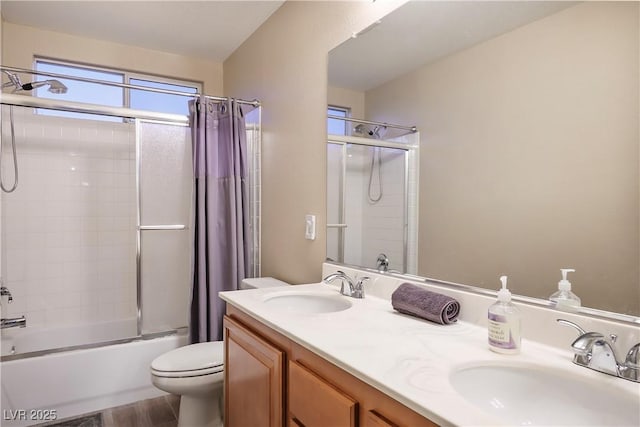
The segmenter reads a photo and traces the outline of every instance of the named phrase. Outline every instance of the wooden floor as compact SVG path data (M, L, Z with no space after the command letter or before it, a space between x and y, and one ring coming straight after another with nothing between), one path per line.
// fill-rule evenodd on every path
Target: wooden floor
M52 423L40 424L39 427L160 427L176 427L179 410L179 396L167 395L158 398L150 399L137 402L127 405L106 409L97 413L84 414L80 416L56 421Z

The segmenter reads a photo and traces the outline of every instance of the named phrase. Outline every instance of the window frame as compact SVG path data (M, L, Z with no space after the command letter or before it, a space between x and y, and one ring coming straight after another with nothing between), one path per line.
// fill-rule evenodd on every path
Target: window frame
M328 104L327 107L327 114L335 115L330 112L333 111L339 111L344 112L345 119L349 119L351 116L351 108ZM346 125L350 120L343 120L344 126L344 130L342 135L347 136L351 136L350 128ZM332 120L337 120L336 118ZM328 125L327 130L328 132ZM327 119L330 120L332 119Z
M57 59L41 56L34 56L33 65L33 70L38 71L38 63L44 63L59 66L78 69L120 75L122 76L124 85L131 85L131 79L144 80L154 83L167 84L195 89L196 91L195 95L203 93L203 82L153 74L149 74L121 69L116 68ZM131 108L131 96L130 94L132 90L141 90L115 84L109 86L119 88L122 92L122 104L119 108ZM99 100L96 100L95 104L100 105Z

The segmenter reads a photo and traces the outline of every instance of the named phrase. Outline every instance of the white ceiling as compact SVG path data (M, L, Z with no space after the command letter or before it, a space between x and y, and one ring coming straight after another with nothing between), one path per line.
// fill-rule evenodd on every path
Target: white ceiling
M0 0L3 19L8 22L151 49L222 62L236 49L278 8L283 4L285 0L232 0L228 1L210 0L101 1L83 0L54 1ZM349 40L331 51L329 65L329 81L331 85L365 91L420 66L491 38L575 4L575 2L555 1L436 1L414 0L409 2L382 19L382 23L356 38Z
M332 50L329 56L329 83L334 86L365 91L436 60L557 12L577 3L562 1L411 1L383 18L379 25L374 26Z
M1 0L1 10L4 21L97 39L222 62L250 36L285 0L246 1L242 0L228 1L199 1L177 0L152 1L45 1Z

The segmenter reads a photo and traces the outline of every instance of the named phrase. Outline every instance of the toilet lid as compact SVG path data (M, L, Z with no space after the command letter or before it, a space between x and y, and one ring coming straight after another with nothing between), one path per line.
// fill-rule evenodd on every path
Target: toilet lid
M170 351L154 359L151 365L151 369L158 372L175 373L199 371L207 371L212 372L221 371L223 366L224 350L223 342L217 341L215 342L210 342L193 344L181 347ZM193 373L198 375L198 372Z

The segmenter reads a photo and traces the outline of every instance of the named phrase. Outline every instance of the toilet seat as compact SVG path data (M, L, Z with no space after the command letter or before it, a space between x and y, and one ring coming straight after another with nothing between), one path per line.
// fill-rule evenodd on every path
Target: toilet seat
M224 349L223 342L217 341L189 345L172 350L154 359L151 365L151 372L153 376L168 378L173 378L194 377L214 374L223 372L224 365L223 361L224 357Z

